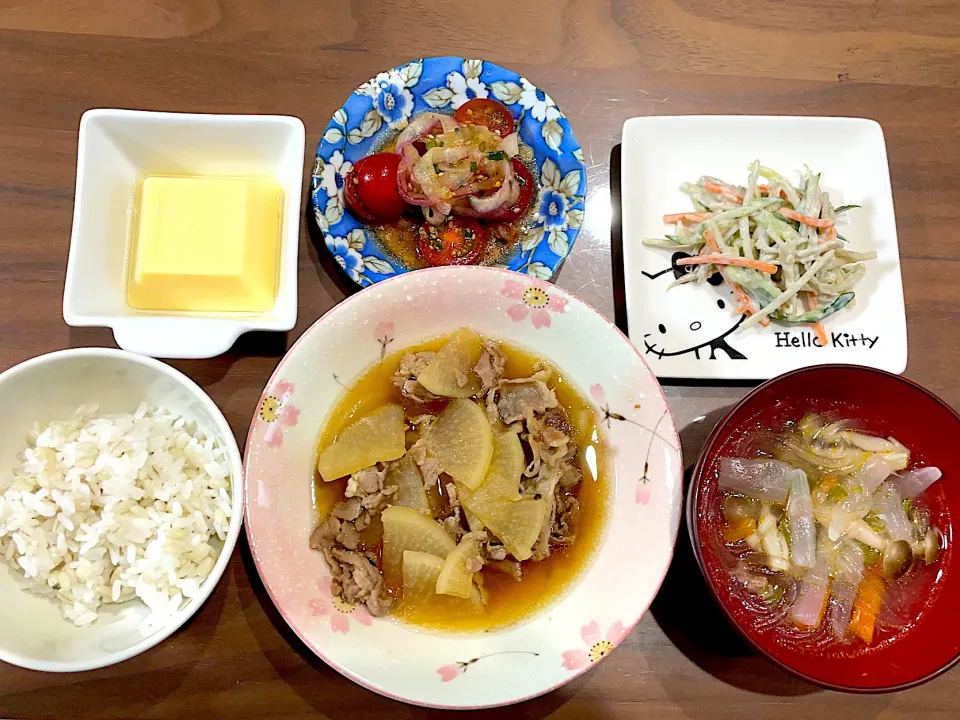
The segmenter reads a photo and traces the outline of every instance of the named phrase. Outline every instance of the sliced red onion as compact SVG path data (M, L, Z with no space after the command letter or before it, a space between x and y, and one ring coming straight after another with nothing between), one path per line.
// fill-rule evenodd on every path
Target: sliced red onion
M420 159L420 155L416 148L411 144L406 144L399 152L401 156L401 162L400 169L405 166L412 167Z
M873 499L873 511L883 523L891 540L903 540L909 542L913 539L914 529L902 504L902 500L898 491L892 483L886 482L880 489Z
M446 221L448 214L440 212L438 208L430 206L422 206L422 211L426 221L433 226L440 226Z
M437 113L423 113L414 116L407 126L399 135L396 142L397 152L402 152L404 147L415 142L430 132L438 124L442 125L445 119L452 121L452 119L448 116Z
M487 214L515 203L519 195L519 185L514 175L511 163L505 160L498 163L502 178L502 183L495 194L485 197L470 196L469 201L472 208L479 214Z
M436 201L427 198L411 179L408 172L405 178L402 174L398 179L398 192L406 203L418 206L431 206L437 204Z
M791 482L797 474L804 475L801 470L796 470L786 463L775 460L756 460L737 458L721 458L718 479L721 488L761 500L781 504L786 502Z
M415 147L411 144L407 144L400 150L401 160L398 170L398 191L404 201L410 204L421 206L431 205L435 202L427 197L423 190L413 178L414 169L421 158Z
M419 185L426 198L435 202L443 201L448 199L446 189L441 184L433 163L428 153L417 162L413 169L412 174L413 181Z
M792 477L785 511L789 520L790 534L790 559L793 564L805 568L812 568L816 562L816 526L814 520L812 499L806 474L798 470Z
M807 628L816 628L820 625L826 603L828 587L828 575L825 559L821 558L816 565L805 573L801 581L798 597L790 609L789 614L790 619L797 625Z
M424 156L424 159L429 159L432 164L438 165L442 163L453 163L471 156L471 149L462 145L461 147L434 147L428 150Z
M516 202L519 195L519 186L515 179L510 179L503 184L494 195L479 198L474 196L469 196L469 201L472 209L480 215L485 215L491 213L504 207L508 207Z
M439 123L440 123L444 133L453 132L457 128L461 127L460 123L455 120L452 116L441 114L439 114Z
M905 498L915 498L921 494L942 477L942 473L940 469L936 467L924 467L913 469L902 474L896 481L901 496Z
M441 182L444 186L453 192L455 198L458 195L462 188L468 186L473 174L468 167L458 167L446 164L439 167L443 174Z
M519 138L518 133L514 132L504 137L501 142L501 149L506 153L508 157L512 158L519 154Z

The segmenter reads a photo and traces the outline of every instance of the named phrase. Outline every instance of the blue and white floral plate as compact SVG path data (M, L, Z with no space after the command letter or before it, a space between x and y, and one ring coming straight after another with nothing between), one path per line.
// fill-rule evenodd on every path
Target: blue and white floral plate
M354 163L382 145L386 135L401 129L412 115L427 111L452 112L470 99L492 97L503 103L515 117L521 140L533 149L540 188L535 221L523 238L520 251L504 267L548 281L572 248L582 222L586 182L582 151L566 119L552 99L522 76L486 61L449 57L418 59L378 75L359 87L335 113L319 144L311 181L311 197L316 221L324 235L327 248L352 281L364 286L409 270L383 251L361 221L344 209L344 178Z

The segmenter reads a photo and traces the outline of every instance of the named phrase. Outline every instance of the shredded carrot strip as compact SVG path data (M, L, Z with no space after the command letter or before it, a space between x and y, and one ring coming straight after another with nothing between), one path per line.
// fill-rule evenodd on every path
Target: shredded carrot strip
M699 213L687 212L685 213L679 213L667 214L663 216L663 222L666 224L674 224L685 221L693 223L698 223L712 217L712 213Z
M770 274L777 272L778 266L749 258L737 256L730 256L719 254L711 254L685 258L677 261L677 265L693 265L702 264L729 265L743 267L753 269Z
M878 612L881 605L884 591L884 582L879 574L880 570L875 566L867 570L859 587L857 596L855 600L849 627L851 631L869 645L872 641Z
M721 251L720 247L711 230L705 230L704 234L705 243L712 253L720 253Z
M813 328L822 347L825 347L829 345L829 339L822 323L819 321L812 324ZM814 293L802 293L803 302L805 307L808 311L816 308L816 301Z
M756 188L759 194L764 195L769 195L770 189L769 185L757 185Z
M821 244L825 242L830 242L836 240L837 236L835 225L826 230L826 232L818 234L818 243Z
M759 311L749 296L738 283L732 282L721 273L721 275L726 283L731 289L738 304L736 311L737 314L744 314L751 315ZM710 230L704 231L705 246L702 256L705 256L707 249L714 253L721 253L720 247ZM769 321L765 318L759 322L764 327L769 326Z
M832 228L836 225L834 220L817 218L807 216L790 209L784 208L779 208L776 212L789 219L812 227L821 228Z
M736 189L731 186L725 185L708 180L704 182L704 188L710 192L719 194L729 201L742 203L743 198Z
M813 328L820 343L824 347L829 345L829 339L826 332L822 322L818 321L813 324Z

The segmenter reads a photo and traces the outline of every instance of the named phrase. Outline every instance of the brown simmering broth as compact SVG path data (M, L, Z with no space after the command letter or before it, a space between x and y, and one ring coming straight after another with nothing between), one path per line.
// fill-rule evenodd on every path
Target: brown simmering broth
M400 603L392 615L415 625L440 630L473 631L499 628L526 619L558 598L584 568L600 542L609 496L609 472L593 406L555 368L550 384L575 431L579 465L584 474L577 496L581 506L575 542L569 547L555 549L549 557L539 562L525 561L520 582L486 565L480 574L489 601L481 613L464 613L462 604L451 603L443 595L415 607ZM439 350L448 338L443 337L391 353L365 373L348 388L331 413L319 437L317 452L333 443L343 429L356 419L388 403L402 404L408 415L439 411L446 401L423 405L403 398L391 379L404 355L414 352ZM335 504L344 499L345 480L326 483L314 472L313 499L318 522L324 521ZM543 360L519 348L500 342L500 347L507 359L505 378L528 377ZM362 535L366 548L379 550L382 527L376 520ZM432 503L438 501L440 493L438 488L427 488ZM415 432L409 431L407 447L417 440ZM391 594L398 595L401 588L391 588ZM446 475L439 482L449 481Z

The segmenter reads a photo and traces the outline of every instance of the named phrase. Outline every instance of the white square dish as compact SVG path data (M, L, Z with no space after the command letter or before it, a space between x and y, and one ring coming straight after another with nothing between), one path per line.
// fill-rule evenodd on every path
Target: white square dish
M241 334L253 330L289 331L297 319L297 268L305 138L304 126L298 118L283 116L188 114L95 108L83 114L80 124L74 217L64 293L63 316L69 326L111 326L118 346L140 354L170 358L209 358L227 351ZM272 310L261 313L148 312L130 308L125 301L124 274L137 185L149 174L184 175L272 175L278 179L284 192L277 299Z
M624 276L629 335L657 376L677 378L763 380L800 367L831 363L851 363L902 373L907 363L906 323L897 236L885 143L879 123L866 119L821 117L687 116L631 118L623 127L621 185ZM816 347L812 327L772 322L769 327L736 328L741 317L732 313L731 291L724 286L686 284L666 290L675 278L671 251L642 245L643 238L661 238L672 229L663 223L663 214L691 210L690 200L678 187L708 174L733 184L745 184L753 159L778 171L796 185L805 164L822 176L822 184L836 206L854 203L862 207L844 215L837 226L853 251L876 251L877 259L868 262L866 275L856 288L856 302L823 322L831 342L827 347Z

